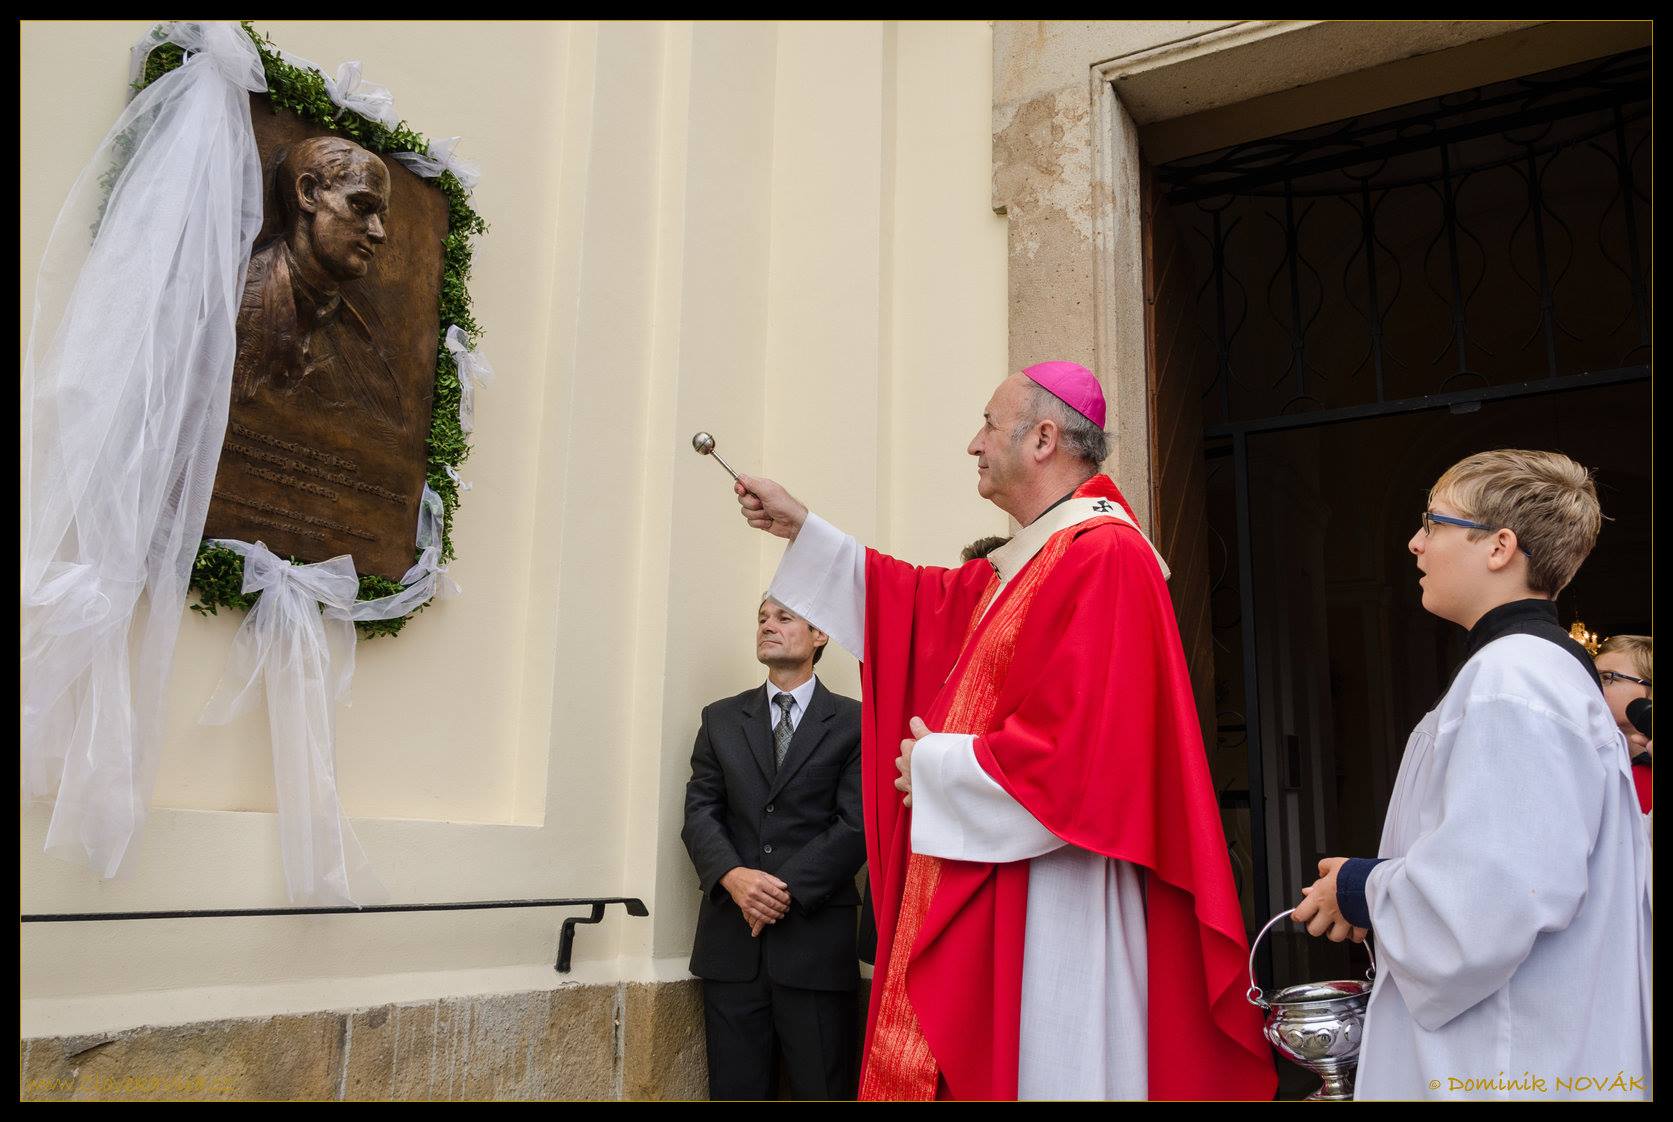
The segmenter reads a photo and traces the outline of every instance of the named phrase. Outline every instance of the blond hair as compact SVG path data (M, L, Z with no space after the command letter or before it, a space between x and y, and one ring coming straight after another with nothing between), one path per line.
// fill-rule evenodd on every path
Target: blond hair
M1595 657L1599 658L1612 654L1621 654L1628 658L1637 675L1649 681L1653 681L1653 644L1651 636L1637 635L1617 635L1608 639L1601 644Z
M1512 530L1529 556L1527 584L1532 591L1554 596L1569 584L1595 544L1603 520L1593 481L1586 469L1561 453L1523 450L1499 450L1475 454L1451 466L1430 489L1431 502L1444 497L1471 520ZM1470 541L1479 540L1484 531L1470 530Z

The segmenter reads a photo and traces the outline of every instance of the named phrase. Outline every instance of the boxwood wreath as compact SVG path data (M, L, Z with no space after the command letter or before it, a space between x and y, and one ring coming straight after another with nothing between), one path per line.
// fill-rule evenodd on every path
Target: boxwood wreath
M487 223L471 206L468 192L450 170L431 180L448 201L448 232L444 240L436 371L430 431L427 440L426 483L441 497L444 510L440 557L443 565L454 558L451 530L460 490L449 470L461 466L471 451L459 419L461 387L455 362L443 343L448 326L457 325L475 349L479 329L473 317L468 287L474 237L487 232ZM342 134L374 153L414 152L429 155L429 142L401 121L392 129L332 103L322 73L288 64L248 20L240 23L260 54L274 111L290 110L310 122ZM243 594L243 558L232 550L201 542L189 582L199 601L189 606L197 613L214 616L222 606L247 611L261 594ZM183 63L183 51L177 44L164 43L149 53L136 89L140 90ZM358 600L376 599L401 591L402 584L379 575L359 574ZM387 620L355 621L362 638L397 634L428 602L407 615Z

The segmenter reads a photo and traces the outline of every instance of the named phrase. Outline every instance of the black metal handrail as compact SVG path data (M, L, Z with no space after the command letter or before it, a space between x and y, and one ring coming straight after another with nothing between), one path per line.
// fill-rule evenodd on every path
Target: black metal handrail
M639 898L565 898L553 899L478 901L394 904L235 909L204 909L157 911L23 914L20 918L25 923L94 922L112 921L348 914L505 909L516 908L589 906L591 910L589 916L568 916L562 923L554 969L560 973L570 973L575 929L578 924L596 924L602 922L607 905L621 904L629 916L644 917L650 915L646 906Z

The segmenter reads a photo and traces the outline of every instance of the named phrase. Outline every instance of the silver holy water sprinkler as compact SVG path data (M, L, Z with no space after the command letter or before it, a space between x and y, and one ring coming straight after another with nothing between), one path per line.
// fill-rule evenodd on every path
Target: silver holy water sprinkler
M1265 995L1256 981L1256 948L1273 926L1292 916L1288 909L1273 917L1252 942L1249 962L1250 986L1245 998L1265 1013L1265 1038L1285 1058L1322 1078L1322 1086L1307 1098L1311 1101L1351 1101L1354 1097L1354 1084L1368 1004L1375 980L1375 963L1370 942L1364 944L1372 965L1363 980L1354 979L1309 983L1287 987L1272 995Z
M737 474L718 454L715 450L716 444L714 437L709 433L700 431L692 437L692 446L699 454L711 456L733 477L735 481L741 482Z

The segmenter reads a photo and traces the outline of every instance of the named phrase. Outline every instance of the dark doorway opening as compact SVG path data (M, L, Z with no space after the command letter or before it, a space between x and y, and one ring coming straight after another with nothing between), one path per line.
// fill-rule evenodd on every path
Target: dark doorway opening
M1153 477L1191 481L1204 517L1205 593L1174 597L1209 605L1200 640L1189 603L1176 603L1199 691L1210 756L1250 935L1296 901L1324 855L1372 855L1407 733L1436 699L1462 647L1463 632L1422 612L1408 542L1432 482L1450 463L1483 448L1558 449L1594 470L1607 518L1597 549L1559 601L1559 613L1603 634L1650 633L1650 105L1647 49L1434 99L1155 167L1149 197L1152 379L1168 373L1167 394L1194 385L1189 405L1157 409ZM1261 947L1263 983L1345 977L1364 969L1363 953L1289 930ZM1199 424L1197 467L1172 465L1185 424ZM1158 529L1197 517L1176 502Z

